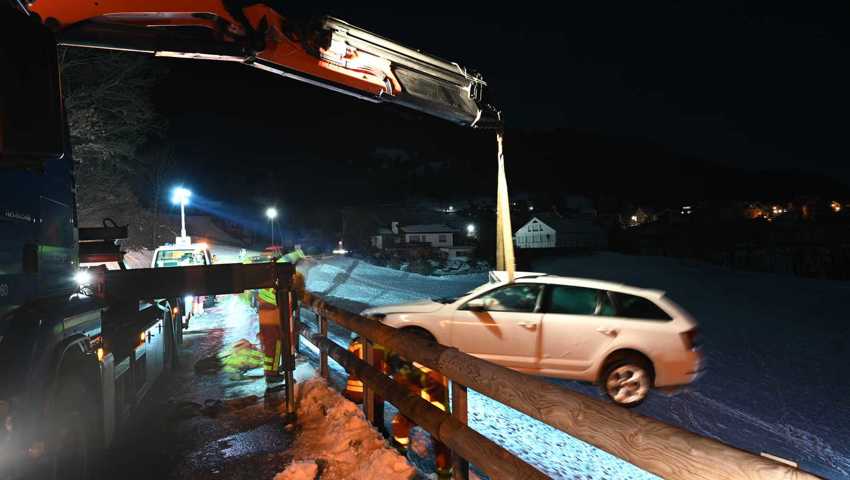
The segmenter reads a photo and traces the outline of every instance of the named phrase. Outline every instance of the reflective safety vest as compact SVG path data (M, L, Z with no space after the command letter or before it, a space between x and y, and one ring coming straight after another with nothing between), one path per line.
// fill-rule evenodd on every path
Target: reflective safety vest
M260 301L276 307L277 305L275 289L271 288L267 288L259 290L258 297ZM300 249L297 249L277 259L277 263L290 263L294 264L306 257ZM305 286L303 277L300 273L296 272L293 279L293 286L297 293L303 292Z
M363 400L364 384L355 374L350 373L347 381L345 390L343 392L343 396L354 403L361 403ZM381 345L377 344L373 344L373 358L378 363L377 368L384 373L389 373L389 367L387 363L388 354L385 348ZM362 361L364 359L363 348L363 344L361 339L355 339L350 344L348 350Z
M223 366L223 370L227 372L243 372L263 365L264 359L264 354L256 346L245 340L240 340L231 347L230 352L221 357L221 361Z
M393 375L393 379L399 384L443 411L447 411L447 383L446 378L437 372L417 362L411 362L400 367ZM391 420L391 431L393 440L397 446L403 449L407 448L410 442L410 429L415 426L414 422L399 412ZM437 441L435 447L436 463L439 470L445 470L450 463L446 454L446 448Z

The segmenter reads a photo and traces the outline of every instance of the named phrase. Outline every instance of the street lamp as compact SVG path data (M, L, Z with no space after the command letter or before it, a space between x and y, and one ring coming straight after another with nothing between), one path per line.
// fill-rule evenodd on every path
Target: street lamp
M270 207L266 209L265 214L269 220L271 224L271 243L274 247L274 220L278 217L278 212L275 207Z
M172 193L172 202L180 205L181 209L181 237L187 237L185 222L185 207L188 203L191 196L191 191L181 186L174 189Z
M466 228L468 237L471 237L475 235L475 225L473 224L468 224Z

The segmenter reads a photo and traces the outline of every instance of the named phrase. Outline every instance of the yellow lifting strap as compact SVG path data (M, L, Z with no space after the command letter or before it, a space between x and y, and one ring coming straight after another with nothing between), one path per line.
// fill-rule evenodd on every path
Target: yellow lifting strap
M510 214L510 204L506 177L503 147L503 135L500 131L497 135L498 154L497 210L496 261L497 265L496 270L503 270L507 272L507 280L510 284L514 281L515 271L515 262L513 236Z

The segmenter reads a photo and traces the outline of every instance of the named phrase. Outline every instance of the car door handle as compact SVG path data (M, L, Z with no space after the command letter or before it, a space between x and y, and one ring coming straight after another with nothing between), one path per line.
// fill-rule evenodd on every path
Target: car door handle
M618 330L610 328L602 327L597 327L596 331L604 334L610 336L615 336L618 334Z
M536 327L538 322L534 321L521 321L523 322L518 322L518 324L516 325L523 327Z

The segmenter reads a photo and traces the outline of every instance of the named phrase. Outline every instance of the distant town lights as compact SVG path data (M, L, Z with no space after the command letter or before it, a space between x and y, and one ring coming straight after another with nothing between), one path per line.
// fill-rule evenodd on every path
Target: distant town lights
M343 247L343 243L341 239L338 243L338 247L332 251L333 254L342 255L346 255L349 251Z
M831 202L831 206L832 210L836 213L839 213L842 209L842 205L837 201L833 201Z

